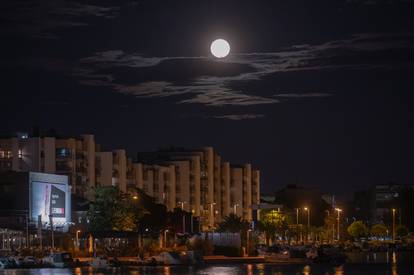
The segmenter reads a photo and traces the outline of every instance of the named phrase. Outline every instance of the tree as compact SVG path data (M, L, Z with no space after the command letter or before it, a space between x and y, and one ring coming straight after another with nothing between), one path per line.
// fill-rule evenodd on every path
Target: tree
M401 238L402 237L404 237L408 235L409 233L409 231L407 227L403 225L398 225L396 228L396 235Z
M356 239L367 236L368 232L368 230L365 224L361 221L354 221L349 227L348 225L347 231L349 234L351 236Z
M263 215L260 222L258 223L258 227L260 231L262 231L265 235L266 243L268 243L271 238L274 242L275 236L276 234L283 235L288 228L288 220L286 215L280 212L275 210L271 210Z
M108 231L112 230L119 231L131 231L136 230L139 219L142 213L142 209L139 208L136 203L132 203L132 200L128 194L122 193L117 187L99 187L95 189L95 200L90 204L90 208L88 212L88 217L90 221L89 225L91 230L96 231Z
M376 224L372 226L370 232L372 237L373 236L378 238L382 238L386 236L387 234L387 227L381 224Z
M239 232L244 232L248 230L249 228L249 222L236 215L232 213L231 214L225 217L224 217L223 221L218 224L218 231L221 232L234 232L232 233Z

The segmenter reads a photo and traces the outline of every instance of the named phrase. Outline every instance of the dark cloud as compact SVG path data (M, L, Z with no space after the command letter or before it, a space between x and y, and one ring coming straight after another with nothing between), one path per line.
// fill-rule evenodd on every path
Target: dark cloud
M108 6L87 4L82 1L61 0L49 1L17 0L15 1L6 1L0 4L2 11L0 14L0 21L2 24L0 31L1 35L14 36L25 36L42 39L56 39L60 37L57 32L63 29L77 27L82 27L90 25L93 18L112 19L116 18L119 14L120 6Z
M333 94L324 92L309 92L305 93L295 91L279 93L271 97L261 95L259 90L256 94L251 94L240 88L234 88L237 83L244 82L259 81L266 76L289 72L315 70L352 69L357 70L375 68L392 69L404 66L414 66L414 34L356 34L348 39L330 41L325 43L313 45L306 44L293 46L273 52L261 53L235 53L223 60L218 60L203 56L189 57L182 56L176 57L146 57L139 54L128 54L121 50L115 50L99 52L92 56L80 59L78 68L74 73L83 85L110 87L116 92L142 98L165 97L186 95L186 100L178 96L175 103L196 103L208 106L223 106L227 105L244 106L279 103L278 98L290 99L295 98L327 97Z

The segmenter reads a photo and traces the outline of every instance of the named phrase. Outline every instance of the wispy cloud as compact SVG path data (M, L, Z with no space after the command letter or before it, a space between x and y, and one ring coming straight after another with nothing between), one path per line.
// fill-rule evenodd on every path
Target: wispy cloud
M78 1L61 0L57 1L37 1L33 0L15 1L4 1L1 4L2 13L0 15L0 20L3 24L0 28L2 35L18 35L29 36L33 38L48 39L55 39L59 38L57 31L64 28L81 27L91 25L90 20L96 18L111 19L116 18L119 14L120 6L115 6L93 5Z
M286 93L279 93L274 95L274 97L281 98L322 98L332 96L332 94L328 93L288 93L284 92Z
M413 66L413 60L402 58L405 52L413 52L414 44L414 34L377 34L367 33L355 35L347 39L330 41L320 44L312 45L308 44L296 45L273 52L261 53L236 53L223 60L216 60L209 57L198 56L194 57L148 57L134 53L126 53L121 50L115 50L100 52L80 60L77 75L83 84L95 86L110 86L117 92L143 98L150 97L184 96L188 98L179 98L175 102L179 104L201 104L209 106L247 106L280 103L279 99L322 98L333 95L324 91L300 92L284 92L269 96L261 93L261 91L248 92L242 89L238 83L260 80L264 77L274 74L302 71L321 70L355 69L359 70L370 69L392 69L404 66ZM158 80L139 81L135 84L133 80L124 81L123 75L116 73L116 68L122 68L122 72L128 70L133 74L139 75L152 67L159 68L166 62L179 62L184 65L188 62L198 62L196 68L205 68L214 64L230 64L241 68L237 74L219 74L211 75L211 71L201 72L195 76L189 72L192 77L187 81L172 78L168 71L165 75L157 74Z
M249 120L254 119L263 118L266 116L262 114L252 114L248 113L250 114L233 114L221 115L211 116L207 118L224 119L233 120L237 121L244 120Z

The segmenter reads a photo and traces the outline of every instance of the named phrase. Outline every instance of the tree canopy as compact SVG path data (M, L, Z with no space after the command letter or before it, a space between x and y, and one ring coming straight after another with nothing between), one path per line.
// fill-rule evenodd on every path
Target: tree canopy
M348 226L347 231L351 237L358 239L367 236L368 232L368 229L366 225L361 221L355 221L355 222Z
M225 217L224 217L223 221L218 224L218 231L223 232L231 232L235 233L236 232L247 231L249 228L249 222L236 215L232 213L231 214Z
M117 187L98 187L95 191L95 200L90 204L90 208L88 212L89 224L90 230L95 231L133 231L137 229L139 219L142 215L143 211L128 194L122 193Z
M385 225L381 224L376 224L372 226L370 231L371 235L378 238L382 238L386 236L387 234L387 227Z

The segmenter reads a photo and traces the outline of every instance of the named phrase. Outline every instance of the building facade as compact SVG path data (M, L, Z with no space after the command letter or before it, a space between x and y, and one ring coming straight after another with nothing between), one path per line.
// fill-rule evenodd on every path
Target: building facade
M23 135L0 139L0 171L10 171L55 173L68 176L72 192L82 198L93 199L94 189L100 186L115 186L124 192L135 193L134 188L138 188L154 198L154 202L166 205L168 211L178 207L200 218L204 230L211 229L226 216L233 213L248 221L256 217L253 213L254 206L260 203L260 173L249 164L234 166L225 160L211 147L205 147L197 149L171 148L162 149L152 152L138 153L135 161L128 157L126 151L122 149L107 151L101 151L100 146L96 143L93 135L83 135L78 138L32 137Z

